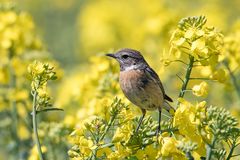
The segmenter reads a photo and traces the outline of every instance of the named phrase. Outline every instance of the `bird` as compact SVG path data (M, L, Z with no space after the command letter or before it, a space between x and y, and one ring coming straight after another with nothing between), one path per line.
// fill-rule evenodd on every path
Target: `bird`
M112 58L113 58L119 62L120 68L120 72L119 79L120 87L127 99L136 106L140 108L142 112L142 115L139 120L136 130L137 133L142 123L146 113L146 111L151 111L158 110L159 115L158 118L158 126L156 131L156 135L161 134L161 117L162 107L168 111L175 109L167 102L173 102L172 98L169 97L165 92L164 88L160 79L156 72L151 68L140 52L134 49L125 48L113 53L109 53L105 55Z

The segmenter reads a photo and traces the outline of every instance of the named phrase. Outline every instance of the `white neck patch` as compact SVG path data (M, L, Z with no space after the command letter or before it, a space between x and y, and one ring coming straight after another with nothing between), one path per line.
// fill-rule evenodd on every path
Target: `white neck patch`
M139 68L138 67L138 65L132 65L128 67L126 67L125 66L124 71L128 71L131 70Z

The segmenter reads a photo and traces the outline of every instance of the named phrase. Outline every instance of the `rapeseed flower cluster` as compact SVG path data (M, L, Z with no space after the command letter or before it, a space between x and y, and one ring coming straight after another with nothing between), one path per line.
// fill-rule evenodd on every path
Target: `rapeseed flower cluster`
M204 143L199 132L198 131L198 127L197 114L199 111L199 114L203 111L206 104L206 102L202 102L196 105L194 105L187 101L183 99L180 99L180 103L181 102L179 107L176 111L174 118L174 123L173 121L174 126L178 126L178 127L180 134L184 135L184 136L186 140L190 140L193 142L197 143L198 147L197 152L201 156L205 154L205 152L204 147L205 149Z
M56 75L55 71L53 70L54 68L47 63L43 63L38 61L36 61L34 62L28 66L28 71L31 77L32 81L31 85L32 89L32 93L33 95L36 94L37 100L37 104L42 107L47 107L51 105L50 101L50 97L47 92L47 82L50 80L54 80L57 78Z
M239 91L238 83L239 69L239 23L226 33L220 32L217 28L209 26L206 17L200 16L183 18L176 27L177 18L182 15L176 15L169 7L172 2L153 0L150 4L147 0L118 1L114 2L103 0L85 2L78 17L79 39L82 54L86 57L90 54L100 53L87 59L86 63L71 69L71 73L64 77L57 87L50 89L48 81L61 77L62 71L58 69L58 64L46 58L48 54L35 32L35 26L29 14L12 9L0 9L0 120L0 134L7 138L0 142L1 148L0 152L7 150L8 155L2 155L8 159L38 159L40 147L44 159L110 159L114 160L123 159L142 159L146 160L157 159L175 159L179 160L192 159L231 159L238 156L240 132L238 121L225 109L218 107L211 106L211 104L219 104L218 99L222 100L227 107L233 104L238 107L238 101L227 94L226 89ZM175 101L171 104L177 110L173 113L162 112L161 133L157 137L155 133L157 122L155 114L147 114L138 132L135 131L140 117L140 111L127 100L119 89L118 76L119 69L114 61L110 61L98 51L105 51L114 52L113 48L121 48L124 46L141 50L149 63L157 72L166 86L166 91ZM32 143L37 132L33 133L30 119L33 114L31 106L35 107L38 122L37 131L41 147ZM207 14L210 21L217 26L225 25L226 18L222 12L218 17ZM209 5L209 9L216 11L223 9ZM234 116L239 117L238 110L234 110ZM175 93L179 89L178 97L170 92ZM26 78L32 80L31 87ZM158 65L161 60L166 66ZM47 112L50 111L58 111L64 109L64 112ZM226 96L224 97L216 96L217 93ZM74 4L72 0L66 7ZM221 82L227 88L221 88ZM53 3L64 6L57 1ZM168 87L168 83L174 84ZM170 38L170 48L168 43Z
M222 48L223 40L223 36L216 28L212 27L205 27L205 25L207 21L206 17L202 16L198 17L197 16L195 17L191 17L182 19L179 23L179 28L174 32L170 41L171 41L172 49L173 53L179 55L184 54L188 54L194 57L195 60L202 60L210 58L220 54ZM179 54L175 53L173 52L178 52ZM180 50L175 50L178 49Z
M48 54L43 45L41 40L35 32L36 28L31 16L25 12L19 11L13 6L9 4L1 3L0 10L0 84L0 99L1 121L1 126L9 129L1 129L1 134L6 136L5 140L1 143L1 148L5 148L6 153L11 153L9 157L13 159L36 159L37 153L36 144L33 148L32 143L25 143L32 140L32 136L31 109L32 105L31 94L29 82L26 80L32 76L36 80L32 84L32 90L37 88L38 92L37 101L39 110L46 106L50 106L50 97L47 90L46 85L41 79L47 74L52 78L54 77L45 71L47 67L50 73L50 64L54 64L58 68L59 68L57 63L47 58ZM28 68L27 65L35 59L43 60L49 62L49 65L44 65L37 61ZM47 144L42 146L42 150L45 154ZM57 72L61 74L61 69ZM2 147L10 145L12 147ZM20 155L24 155L24 157L20 157Z
M17 154L11 154L13 159L19 159L13 156L19 155L19 147L23 141L28 141L31 137L31 132L29 129L30 125L27 121L30 107L31 107L28 87L26 87L29 81L26 81L27 69L27 65L32 58L34 57L32 53L33 51L40 52L43 48L41 41L35 32L35 27L31 17L28 13L24 12L16 12L13 7L8 8L1 4L0 17L0 85L0 103L0 107L3 112L1 121L5 121L8 123L3 123L3 127L9 128L7 129L1 129L4 134L13 137L9 139L7 137L5 142L1 143L3 145L11 144L13 147L9 148ZM29 149L29 146L26 147Z
M29 14L28 14L24 12L16 13L15 11L11 10L2 10L4 11L0 11L0 43L1 41L0 48L1 52L0 54L1 58L0 63L0 83L4 84L8 83L10 78L9 75L8 65L11 65L14 71L17 76L23 76L25 72L26 73L25 69L26 65L21 59L25 54L27 51L34 50L38 50L42 49L42 44L40 39L35 35L34 31L35 27Z
M194 85L192 89L194 95L199 96L206 96L208 93L208 84L204 81L202 82L198 85Z

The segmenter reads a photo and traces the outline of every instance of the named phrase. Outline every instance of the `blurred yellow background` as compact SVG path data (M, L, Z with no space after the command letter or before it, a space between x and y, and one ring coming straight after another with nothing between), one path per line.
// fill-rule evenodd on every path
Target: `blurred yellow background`
M58 60L65 65L76 64L83 61L83 57L115 49L123 48L127 47L134 48L141 50L146 54L152 54L154 55L162 53L164 48L168 50L168 46L165 46L169 41L171 29L176 26L178 22L182 17L198 15L205 15L208 19L208 23L215 26L224 32L228 31L239 18L239 0L228 1L224 0L208 0L210 1L198 0L194 1L186 0L181 1L175 0L167 1L169 0L134 0L112 1L102 0L98 1L92 0L88 1L84 0L70 0L67 2L63 0L38 0L34 1L28 0L18 0L17 7L21 10L27 11L32 15L37 27L38 32L46 43L49 50L54 56Z
M22 47L27 56L18 54L12 59L0 62L0 87L1 95L8 93L14 97L14 101L20 100L25 103L16 103L18 122L15 129L7 131L2 130L11 127L14 121L10 105L11 97L5 102L4 96L0 97L0 138L0 159L17 159L15 158L35 160L37 153L31 142L31 124L27 124L31 111L30 82L26 81L27 64L33 59L40 57L55 65L59 79L57 83L51 84L50 94L53 98L54 107L64 108L65 112L50 112L40 116L40 136L48 151L47 159L67 159L67 151L70 145L67 141L69 132L81 125L82 120L93 115L103 115L108 111L106 107L115 96L123 98L125 102L129 104L118 87L118 65L104 56L105 53L112 52L122 48L133 48L141 51L147 60L160 76L168 94L176 101L181 83L175 74L185 75L182 66L174 63L169 66L164 66L164 60L169 57L170 46L169 42L173 32L177 27L179 21L182 17L205 15L208 20L207 25L215 27L226 36L240 36L240 0L234 0L194 0L117 0L26 0L13 1L15 7L13 13L27 12L27 16L23 18L27 23L19 23L20 28L26 28L26 41L32 36L31 47ZM208 97L196 97L190 94L186 97L194 102L198 100L208 100L209 104L230 108L235 115L240 117L239 100L229 77L222 83L209 82L210 88ZM5 90L10 80L7 69L8 64L15 64L16 80L16 85L12 86L16 91ZM209 69L197 70L192 74L199 76L208 75ZM15 148L18 144L12 137L16 138L22 143L17 156ZM0 0L1 12L5 12L3 7L6 0ZM3 13L0 23L0 29L4 19L9 19ZM238 69L235 74L239 85L240 74ZM237 61L231 68L240 67ZM134 108L134 112L138 114L138 109ZM190 83L190 88L196 83ZM54 149L50 146L59 146ZM66 140L66 144L60 143ZM239 56L235 59L240 61ZM36 52L28 51L32 49Z

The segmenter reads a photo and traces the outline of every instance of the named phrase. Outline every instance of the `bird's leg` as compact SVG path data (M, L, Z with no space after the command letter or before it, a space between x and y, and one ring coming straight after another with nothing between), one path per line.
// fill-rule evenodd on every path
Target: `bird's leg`
M136 134L137 133L141 125L146 113L146 110L145 109L141 109L142 111L142 115L139 121L138 126L136 130Z
M159 132L161 135L161 108L159 108L159 116L158 123L158 127L156 131L156 136L158 136Z

